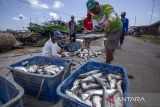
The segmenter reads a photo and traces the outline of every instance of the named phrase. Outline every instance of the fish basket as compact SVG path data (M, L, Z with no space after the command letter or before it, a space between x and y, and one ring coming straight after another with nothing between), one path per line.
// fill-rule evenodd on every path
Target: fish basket
M4 77L0 76L0 103L1 101L0 107L23 107L22 96L23 98L24 92L23 88L16 83L9 80Z
M56 89L58 86L62 81L62 79L64 72L66 72L64 78L68 76L70 74L71 68L71 60L67 59L65 59L58 57L48 57L40 56L37 56L27 59L21 61L11 65L8 67L11 71L12 74L15 81L24 88L26 94L36 97L42 100L48 101L54 104L55 104L59 101L59 97L57 94ZM28 63L31 65L33 65L38 62L41 65L47 64L54 65L63 66L65 67L63 71L58 73L54 75L43 75L34 73L26 72L18 70L15 70L14 67L21 66L22 66L26 67Z
M74 52L78 51L81 47L81 43L79 42L72 42L68 44L67 44L65 48L63 49L67 52Z
M122 87L121 85L124 95L124 97L129 97L130 95L129 81L128 79L126 70L122 67L117 66L112 64L107 64L95 61L89 61L85 63L78 68L73 71L65 80L65 81L62 82L57 89L58 96L59 95L62 99L62 103L63 107L91 107L65 94L65 91L69 89L71 89L71 86L72 88L74 82L80 74L85 73L92 70L96 69L101 71L102 72L114 73L118 73L122 75ZM131 103L126 101L124 105L126 106L124 107L131 107Z

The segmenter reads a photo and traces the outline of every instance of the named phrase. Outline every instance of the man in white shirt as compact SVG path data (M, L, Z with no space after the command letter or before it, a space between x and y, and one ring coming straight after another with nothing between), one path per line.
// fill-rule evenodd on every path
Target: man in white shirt
M52 57L55 56L62 57L65 55L62 55L63 51L60 47L59 47L57 42L61 39L62 35L59 31L53 31L55 32L51 32L50 38L45 44L43 48L42 56Z

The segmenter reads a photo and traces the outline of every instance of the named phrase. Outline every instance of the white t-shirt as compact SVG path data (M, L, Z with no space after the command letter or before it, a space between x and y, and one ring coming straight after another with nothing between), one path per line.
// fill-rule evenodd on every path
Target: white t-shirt
M57 56L61 57L61 55L57 53L60 52L60 48L57 43L58 42L54 43L52 42L50 38L45 44L43 48L42 56L52 57L53 56Z

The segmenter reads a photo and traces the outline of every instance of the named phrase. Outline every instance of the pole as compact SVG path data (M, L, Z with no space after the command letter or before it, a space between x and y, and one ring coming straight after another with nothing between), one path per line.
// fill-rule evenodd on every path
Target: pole
M136 26L136 15L135 17L134 26Z
M30 24L31 22L31 17L30 19Z
M36 24L38 24L38 21L36 17Z
M152 8L151 17L150 22L150 26L152 23L153 14L154 8L154 1L156 0L151 0L153 1Z

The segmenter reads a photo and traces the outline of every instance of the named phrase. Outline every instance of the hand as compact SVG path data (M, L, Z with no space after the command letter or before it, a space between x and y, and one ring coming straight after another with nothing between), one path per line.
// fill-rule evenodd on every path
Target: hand
M102 26L104 30L108 30L110 26L110 23L107 19L102 25Z
M62 59L63 57L67 57L66 56L65 54L61 54Z

